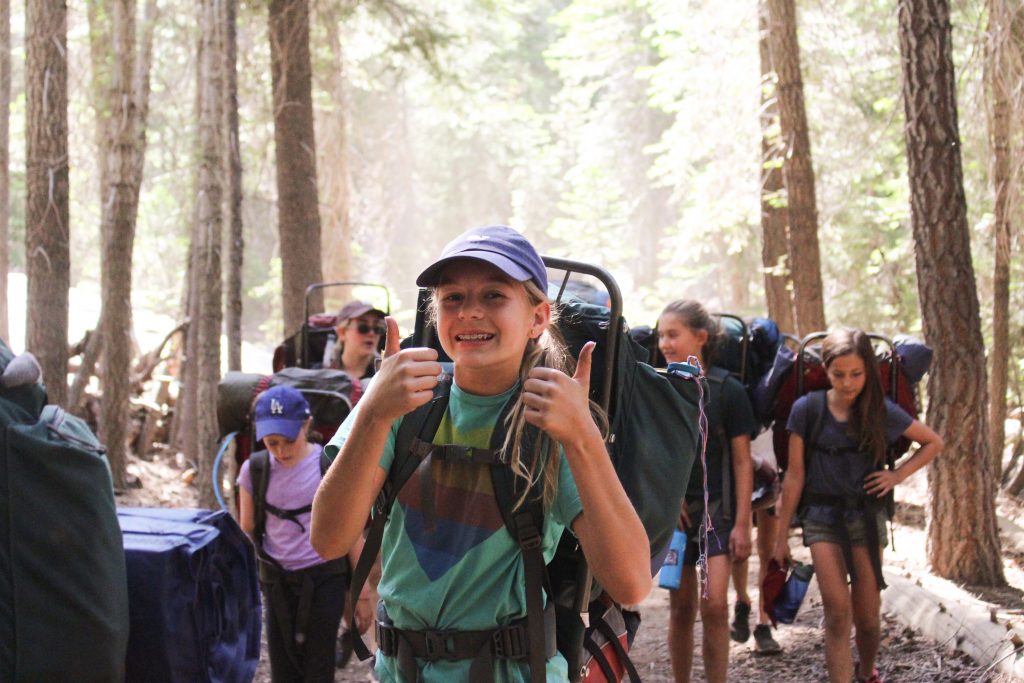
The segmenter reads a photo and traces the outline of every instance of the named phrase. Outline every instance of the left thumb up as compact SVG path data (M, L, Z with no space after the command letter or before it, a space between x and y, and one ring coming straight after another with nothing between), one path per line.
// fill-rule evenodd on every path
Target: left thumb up
M576 368L573 378L589 395L589 390L592 362L593 352L596 344L593 340L585 344L580 352Z

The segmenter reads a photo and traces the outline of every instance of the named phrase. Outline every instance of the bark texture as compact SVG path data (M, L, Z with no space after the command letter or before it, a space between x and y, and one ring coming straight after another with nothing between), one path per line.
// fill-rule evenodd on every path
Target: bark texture
M103 99L96 103L102 140L101 153L104 157L101 192L101 230L102 246L101 279L103 301L99 329L104 344L100 360L103 391L100 420L100 434L106 445L115 487L125 486L130 412L132 355L132 260L145 151L155 0L148 0L143 21L142 40L136 41L136 0L109 0L93 4L101 5L100 11L90 11L94 61L94 76Z
M304 296L307 285L322 281L320 257L321 242L318 200L311 84L311 69L309 45L309 13L308 0L271 0L269 12L278 202L278 226L282 271L282 307L285 337L296 332L303 322ZM312 310L322 310L322 296L318 293L311 302Z
M351 184L348 137L348 101L344 65L344 48L341 37L340 22L334 13L326 13L324 25L334 67L327 86L333 97L332 106L325 121L326 141L321 145L324 174L322 180L327 212L324 223L322 258L323 275L329 281L340 281L353 280L352 230L350 204L350 190Z
M200 113L198 130L200 151L196 213L198 242L196 252L196 283L202 284L192 292L198 303L197 332L197 369L195 430L197 439L195 461L197 465L195 482L201 507L212 507L218 505L212 489L212 466L219 434L217 422L217 387L221 374L222 278L221 263L223 224L222 206L224 155L221 129L224 79L223 74L224 29L218 0L200 0L203 49L202 69L203 77L199 82Z
M26 132L27 136L26 201L27 318L26 325L26 348L35 354L41 365L50 403L64 406L67 393L68 333L68 293L70 285L68 147L67 7L65 0L28 0L26 7Z
M1011 222L1018 192L1013 192L1019 181L1015 172L1019 158L1012 146L1015 113L1020 116L1019 80L1022 72L1015 54L1012 33L1014 15L1022 13L1018 7L1011 8L1008 0L989 0L985 74L988 93L988 125L991 160L990 177L994 192L994 250L992 332L992 346L990 356L990 409L991 449L996 480L1000 478L1005 440L1006 397L1009 359L1011 351L1009 332L1010 265L1012 231Z
M776 92L782 139L785 151L783 169L786 190L789 231L788 253L793 289L795 321L798 334L803 335L825 329L825 320L818 237L815 182L804 101L794 0L767 0L769 16L769 39L771 63L777 76Z
M899 39L903 71L903 92L906 120L905 137L909 169L911 214L924 337L936 352L929 378L927 422L946 439L946 451L929 467L929 559L936 574L952 580L982 585L1001 585L1004 581L994 506L996 486L988 442L986 369L977 294L971 256L962 173L948 0L899 0Z
M0 0L0 336L5 342L9 342L9 315L8 294L9 248L10 191L9 172L9 126L11 91L11 47L10 0Z
M244 253L244 244L242 214L242 168L239 137L239 115L237 69L237 0L223 0L225 45L224 50L225 101L224 106L226 142L225 146L226 176L227 182L225 196L225 222L228 227L228 251L225 306L228 365L228 370L241 371L242 339L241 323L243 310L242 297L243 292L242 273Z
M767 310L769 317L776 321L782 331L795 334L796 329L792 296L793 286L788 263L788 228L783 168L783 152L781 144L775 74L772 66L769 39L769 20L766 0L759 0L759 43L761 82L761 101L760 118L761 140L761 206L762 252Z

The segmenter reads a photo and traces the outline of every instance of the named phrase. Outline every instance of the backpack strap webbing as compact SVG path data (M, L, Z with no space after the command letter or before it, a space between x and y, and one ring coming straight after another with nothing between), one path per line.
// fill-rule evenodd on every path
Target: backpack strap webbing
M546 679L546 660L552 648L546 621L542 590L549 584L542 549L543 510L542 501L543 476L534 483L522 506L516 509L515 505L524 490L522 480L514 475L502 454L506 433L506 418L515 402L512 398L505 404L491 434L490 448L483 449L432 443L448 404L451 382L442 382L435 390L435 399L405 416L397 431L394 451L395 457L374 507L374 517L350 585L352 601L357 599L375 558L381 547L385 524L399 492L428 455L443 460L489 465L497 504L506 527L519 546L523 556L529 650L527 654L531 672L531 683L543 683ZM540 438L540 430L528 425L524 431L521 449L528 469L543 450L547 438ZM492 651L484 647L471 665L470 681L490 680L493 676ZM357 656L365 660L371 655L360 637L356 637L353 644Z
M726 379L731 376L730 372L722 368L712 367L708 372L706 377L708 381L719 386L718 397L715 408L717 416L715 423L715 432L721 445L722 454L720 460L722 483L722 511L724 518L727 522L732 521L733 514L732 499L732 490L733 480L731 468L732 464L732 455L731 444L725 428L725 417L724 392Z
M523 557L528 630L530 647L529 656L531 683L543 683L546 679L545 629L543 591L552 592L543 554L542 537L544 519L543 498L544 476L537 476L521 505L515 508L524 491L524 480L515 475L506 463L491 465L491 478L497 502L507 529L518 544ZM543 472L549 438L533 425L526 425L520 444L524 469ZM509 401L492 433L492 446L504 443L506 415L513 402ZM540 470L534 468L534 463L540 463Z
M862 510L867 540L867 548L878 590L886 588L881 565L880 539L878 533L876 517L883 504L873 496L859 496L854 500L848 500L843 497L817 493L806 489L806 476L812 451L826 448L819 440L828 408L827 403L827 390L818 390L807 395L808 420L811 425L804 451L805 485L799 507L804 508L809 505L818 505L832 507L840 517L837 529L840 536L842 550L851 581L856 578L852 554L852 546L846 514L848 510ZM855 448L843 448L838 450L855 452L859 450Z
M283 571L283 566L274 558L265 552L263 545L266 529L266 518L267 510L266 497L269 484L270 466L270 453L266 450L261 450L251 454L249 458L250 468L250 475L253 491L253 503L254 525L252 539L259 560Z
M400 425L396 436L393 461L384 484L375 501L373 518L365 539L363 549L352 575L350 586L350 602L354 605L370 573L381 547L386 523L395 500L401 489L431 450L431 442L447 409L450 387L450 379L439 383L435 389L433 399L405 416ZM360 634L354 633L353 650L360 660L367 660L371 655Z
M270 453L266 449L251 453L249 458L250 478L252 483L254 524L252 539L259 559L283 572L283 566L274 558L264 551L263 542L266 531L266 517L268 512L281 519L293 522L305 532L305 527L298 519L299 515L310 512L312 508L311 504L291 509L283 509L268 503L266 498L269 485L270 471ZM319 462L321 477L325 474L331 462L322 450Z

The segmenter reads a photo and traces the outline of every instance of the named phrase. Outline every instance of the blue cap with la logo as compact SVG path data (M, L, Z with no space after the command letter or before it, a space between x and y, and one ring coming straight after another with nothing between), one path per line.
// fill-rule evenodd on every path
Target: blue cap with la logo
M311 414L309 405L302 393L290 386L279 385L272 387L261 394L257 399L254 411L257 441L275 433L290 440L294 440Z

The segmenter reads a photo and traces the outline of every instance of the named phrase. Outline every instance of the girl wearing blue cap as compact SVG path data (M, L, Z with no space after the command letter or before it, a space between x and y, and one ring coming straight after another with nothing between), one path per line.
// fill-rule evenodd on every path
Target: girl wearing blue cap
M384 528L378 621L379 646L376 670L382 681L567 681L566 660L549 646L509 652L498 644L528 619L525 555L502 521L488 464L434 456L443 448L469 454L487 451L524 483L542 482L544 512L540 540L544 561L550 561L563 529L569 527L583 547L597 582L619 603L640 603L651 587L648 540L644 529L616 476L587 398L593 343L587 344L574 364L552 326L554 311L546 295L547 271L533 246L519 233L503 226L471 230L450 243L439 258L418 277L417 284L432 289L431 311L442 347L455 363L447 407L433 439L434 447L400 492ZM425 348L399 349L397 323L389 317L384 361L369 390L326 449L340 453L324 479L313 505L312 543L324 557L338 557L351 549L396 457L396 438L404 416L432 400L442 372L436 350ZM522 436L535 429L545 436L542 457L532 458ZM499 418L506 406L505 440L495 452L488 449Z
M334 681L336 635L344 606L348 561L344 558L325 562L310 545L309 534L311 502L322 477L320 446L307 440L312 418L308 403L299 390L286 386L275 386L262 393L257 399L254 410L256 438L263 441L266 451L254 453L243 463L238 477L240 526L253 538L260 561L260 580L267 608L267 637L272 676L274 683L309 683ZM368 604L357 611L357 621L366 628L371 617Z

